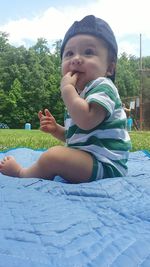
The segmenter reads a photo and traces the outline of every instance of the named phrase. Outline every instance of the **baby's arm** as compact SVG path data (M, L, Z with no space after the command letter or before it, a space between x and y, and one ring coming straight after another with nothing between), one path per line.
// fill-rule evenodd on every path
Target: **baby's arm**
M96 103L89 103L85 100L80 97L76 91L75 86L78 78L78 74L76 73L72 75L71 71L63 77L61 84L61 87L62 97L65 104L68 110L70 115L74 121L81 129L88 130L94 128L104 120L107 114L107 110L102 106Z
M52 115L47 108L46 110L45 108L44 113L41 111L39 111L38 115L40 122L40 129L44 132L52 134L54 137L64 142L65 142L65 128L56 122L55 118Z

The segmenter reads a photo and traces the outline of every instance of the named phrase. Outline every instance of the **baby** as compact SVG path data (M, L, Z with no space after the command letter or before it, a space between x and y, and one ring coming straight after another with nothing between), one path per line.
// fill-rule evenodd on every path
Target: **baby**
M58 124L47 108L43 113L39 111L40 126L42 130L65 142L65 146L55 146L42 153L39 159L30 168L24 168L18 164L12 156L5 157L0 163L0 172L6 175L17 177L53 179L57 174L72 183L88 182L104 178L113 177L125 176L127 172L127 163L129 151L131 145L129 136L126 127L126 115L123 109L117 88L114 84L118 49L115 37L109 25L103 20L92 15L84 17L81 21L75 21L66 34L62 43L61 49L62 67L61 93L66 109L64 127Z

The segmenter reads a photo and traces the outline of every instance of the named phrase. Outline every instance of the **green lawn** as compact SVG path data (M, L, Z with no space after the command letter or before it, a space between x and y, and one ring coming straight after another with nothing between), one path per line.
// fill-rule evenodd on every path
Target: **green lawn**
M133 131L129 133L130 135L130 136L132 143L132 151L142 150L146 150L150 151L150 131Z
M0 150L6 150L11 148L22 147L26 147L36 149L46 149L52 146L57 145L62 143L50 135L44 133L39 130L20 130L4 129L0 129Z
M55 145L62 144L62 143L54 138L50 135L43 133L39 130L23 130L25 129L20 130L4 129L0 129L0 151L5 150L7 150L11 148L22 147L26 147L36 149L46 149L50 147ZM132 151L141 150L146 150L150 151L150 131L142 131L144 132L137 131L133 131L129 133L131 138L132 144Z

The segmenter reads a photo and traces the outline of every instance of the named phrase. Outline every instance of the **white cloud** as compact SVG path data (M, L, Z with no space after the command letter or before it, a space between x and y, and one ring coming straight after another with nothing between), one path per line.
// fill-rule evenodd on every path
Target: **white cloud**
M129 55L136 55L134 54L138 55L139 53L139 43L131 43L127 41L121 41L119 44L119 54L123 54L121 53L125 52Z
M124 1L120 0L95 0L88 4L83 7L75 7L73 6L57 8L52 7L48 9L43 13L30 19L23 18L15 21L10 21L7 24L0 26L0 31L6 31L9 35L9 40L11 44L18 45L26 45L27 39L34 43L37 41L37 38L42 37L46 39L49 42L63 38L65 33L68 28L72 24L74 20L78 20L82 18L88 14L93 14L98 17L102 18L108 22L114 31L115 34L118 39L126 35L131 35L133 34L138 36L141 32L145 38L150 38L150 26L147 22L149 17L149 10L148 5L149 0L144 0L140 1L134 0L128 0ZM126 40L119 44L121 53L125 48L127 53L131 50L131 55L137 48L137 44L133 44L130 40Z

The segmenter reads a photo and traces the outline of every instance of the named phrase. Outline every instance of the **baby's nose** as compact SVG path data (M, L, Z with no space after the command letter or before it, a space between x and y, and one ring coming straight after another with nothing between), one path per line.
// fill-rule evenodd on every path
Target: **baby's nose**
M81 65L82 63L82 58L81 57L77 55L78 56L73 57L72 62L73 65Z

